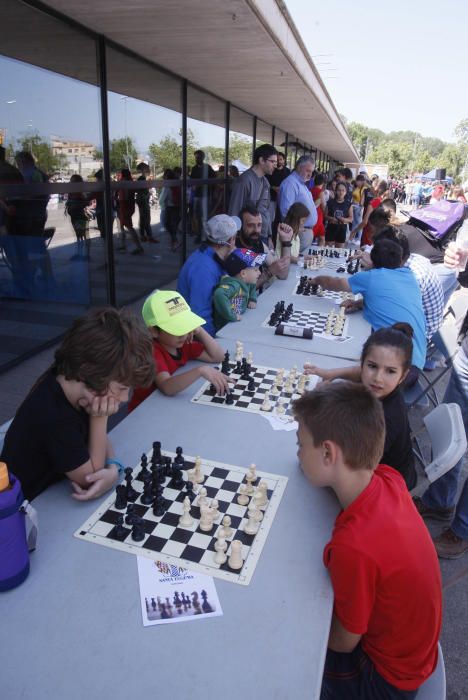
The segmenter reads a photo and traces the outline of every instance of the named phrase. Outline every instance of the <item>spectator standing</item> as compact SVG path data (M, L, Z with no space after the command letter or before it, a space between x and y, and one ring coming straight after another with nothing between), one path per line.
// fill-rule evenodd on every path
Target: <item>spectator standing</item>
M270 212L270 184L267 177L272 175L277 166L277 150L269 144L263 144L254 150L253 165L233 181L229 206L229 215L238 217L243 208L247 205L253 206L260 214L262 218L261 238L267 245L271 241L272 235Z
M311 179L315 164L313 157L307 155L299 157L295 169L283 182L280 187L279 198L279 205L281 216L284 220L290 208L294 203L299 202L306 206L310 213L305 223L305 230L301 237L301 251L307 248L312 244L313 236L312 232L313 228L317 222L318 217L312 194L306 184Z
M209 198L210 194L208 185L201 184L193 187L192 210L192 229L196 234L196 242L203 240L205 224L208 218L209 204ZM198 150L194 152L196 164L192 168L190 174L191 179L205 179L215 178L216 174L212 167L204 162L206 156L204 150Z

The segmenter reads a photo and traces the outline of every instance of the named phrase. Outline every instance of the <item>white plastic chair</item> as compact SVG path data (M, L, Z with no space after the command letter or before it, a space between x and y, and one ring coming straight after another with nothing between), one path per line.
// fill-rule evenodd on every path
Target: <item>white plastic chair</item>
M417 696L417 700L446 700L446 681L444 660L440 642L438 644L438 662L435 671L419 689Z
M415 455L424 468L429 482L434 482L455 466L462 457L468 447L460 405L453 403L448 404L440 404L424 417L424 422L431 441L431 462L425 466L420 445L415 437L415 441L417 446L414 450Z

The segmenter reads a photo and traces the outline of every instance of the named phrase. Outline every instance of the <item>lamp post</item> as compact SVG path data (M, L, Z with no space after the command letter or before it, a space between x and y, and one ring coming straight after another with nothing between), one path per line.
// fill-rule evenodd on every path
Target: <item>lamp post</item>
M11 110L7 109L7 135L9 139L10 143L11 152L13 153L14 149L14 143L12 131L12 119ZM16 99L6 100L6 105L12 105L17 103ZM7 138L6 141L7 143Z
M130 163L129 147L128 140L127 117L127 102L129 98L126 96L121 96L120 98L124 103L124 131L125 135L126 153L125 159L127 168L131 170Z

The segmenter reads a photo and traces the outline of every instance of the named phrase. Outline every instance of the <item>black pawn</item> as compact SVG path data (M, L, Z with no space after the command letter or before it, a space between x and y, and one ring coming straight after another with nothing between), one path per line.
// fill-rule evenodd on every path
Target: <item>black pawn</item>
M122 539L126 537L126 535L130 532L124 526L124 517L123 515L119 515L116 522L115 531L115 535L118 539Z
M127 500L134 501L138 498L138 493L132 486L132 475L133 471L130 467L125 469L126 494Z
M164 498L160 495L158 495L155 500L153 506L153 513L156 517L160 517L164 515L166 508L165 509L166 503L166 502Z
M227 375L229 374L230 368L230 359L229 352L226 352L221 366L221 372Z
M137 517L134 511L134 505L133 503L129 503L127 507L127 510L125 518L125 523L129 525L133 525L134 519Z
M256 387L255 384L254 378L250 378L247 388L249 392L254 392Z
M137 541L135 542L142 541L145 537L145 532L143 526L143 519L139 517L135 516L131 534L132 540Z
M178 446L180 447L176 447L176 456L174 460L174 463L179 465L183 465L184 463L183 451L182 447Z
M125 485L120 484L116 486L116 498L114 506L118 510L122 510L126 509L127 505L127 497L126 493L127 489Z
M154 498L152 491L152 481L151 476L146 476L144 483L143 492L140 499L141 503L145 505L152 505Z
M143 454L140 463L141 469L137 477L138 479L143 480L148 473L149 475L149 471L147 467L148 461L146 454Z
M233 395L231 391L229 391L226 393L226 397L225 401L226 405L230 405L234 404L234 399Z
M186 496L189 498L190 502L193 502L196 497L196 495L193 490L193 483L189 480L185 485L186 492Z

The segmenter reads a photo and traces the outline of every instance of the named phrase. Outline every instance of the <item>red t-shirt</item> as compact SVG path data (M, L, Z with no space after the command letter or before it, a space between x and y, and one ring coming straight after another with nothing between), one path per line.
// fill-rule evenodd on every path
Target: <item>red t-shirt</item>
M317 213L317 222L313 228L314 237L323 237L325 234L325 229L323 219L323 212L320 205L316 207ZM311 190L312 198L313 196L314 201L319 198L322 188L318 186L316 187L314 186Z
M369 226L368 224L364 227L361 239L361 245L372 245L372 241L369 236ZM382 198L376 197L369 202L373 209L378 208L382 202Z
M337 517L331 540L324 549L324 564L329 570L335 597L334 611L341 624L351 633L362 635L362 646L383 678L401 690L415 690L433 673L437 663L437 643L440 635L442 606L440 569L434 546L424 522L417 512L402 476L390 467L379 464L368 487Z
M172 355L155 340L153 343L153 356L155 363L157 373L167 372L171 375L180 367L184 366L189 360L198 359L204 350L204 345L197 341L185 342L179 352L179 356L176 357ZM136 387L128 406L129 413L144 400L157 388L154 384L150 387Z

